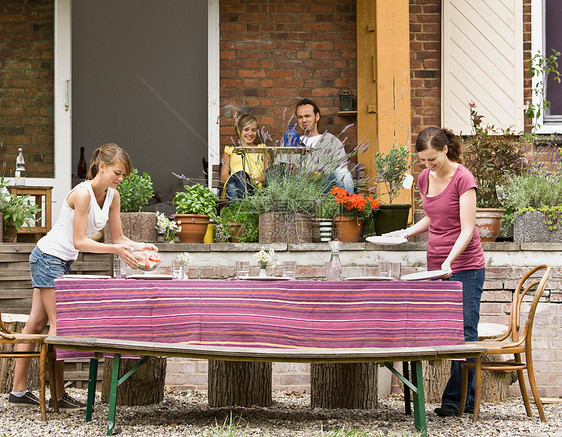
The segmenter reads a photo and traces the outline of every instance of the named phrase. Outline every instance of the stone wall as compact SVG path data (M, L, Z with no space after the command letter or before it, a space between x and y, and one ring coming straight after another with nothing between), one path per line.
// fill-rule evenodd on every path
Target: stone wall
M544 263L552 265L552 273L542 300L538 307L533 334L535 373L541 397L562 397L562 258L560 254L562 244L514 243L483 243L486 259L486 278L481 308L481 321L495 323L507 323L511 306L511 296L520 278L532 267ZM253 270L251 274L257 274L258 266L251 256L260 248L258 244L163 245L159 246L165 265L180 251L188 251L194 258L188 273L190 278L203 278L226 279L235 277L235 260L249 260ZM344 243L340 255L343 266L343 276L377 275L377 263L381 261L402 262L402 274L425 270L425 243L411 243L395 248L375 246L368 243ZM301 279L323 279L325 275L324 263L329 260L330 252L328 243L308 244L277 244L266 245L275 249L281 260L296 260L298 264L297 277ZM180 388L206 389L207 367L206 361L169 359L166 384ZM273 385L275 390L309 390L309 368L307 364L274 363ZM512 392L518 394L518 385L511 385ZM281 274L274 270L269 274ZM379 372L382 376L388 372Z

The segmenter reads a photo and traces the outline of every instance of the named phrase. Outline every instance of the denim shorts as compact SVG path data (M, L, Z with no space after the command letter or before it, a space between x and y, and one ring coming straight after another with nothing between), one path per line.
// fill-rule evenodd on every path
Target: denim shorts
M35 247L30 255L30 269L32 284L33 288L54 288L54 280L70 272L70 268L73 261L66 261L52 255L46 254L36 247Z

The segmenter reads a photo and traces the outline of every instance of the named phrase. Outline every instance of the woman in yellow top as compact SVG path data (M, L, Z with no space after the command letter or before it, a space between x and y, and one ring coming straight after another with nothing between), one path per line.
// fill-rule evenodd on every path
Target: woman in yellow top
M236 129L239 140L239 146L226 146L221 161L222 165L220 179L225 185L224 191L229 203L234 202L254 193L255 186L260 186L264 182L265 172L269 165L269 159L265 153L252 153L251 148L258 146L264 146L264 144L259 144L258 137L258 124L256 118L248 113L239 118L236 124ZM240 153L236 153L236 147L244 147L251 149Z

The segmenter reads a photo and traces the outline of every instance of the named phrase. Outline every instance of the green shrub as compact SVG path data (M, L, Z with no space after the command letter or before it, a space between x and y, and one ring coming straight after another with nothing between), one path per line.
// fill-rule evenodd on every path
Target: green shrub
M120 194L121 202L121 212L137 212L146 206L154 194L152 181L150 175L145 172L140 177L137 169L133 169L131 173L123 179L123 181L118 185L117 189Z

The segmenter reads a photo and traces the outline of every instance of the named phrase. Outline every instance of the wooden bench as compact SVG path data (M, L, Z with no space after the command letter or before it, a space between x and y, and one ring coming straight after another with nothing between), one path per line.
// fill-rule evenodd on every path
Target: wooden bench
M57 349L63 349L92 352L94 356L90 363L90 375L86 416L86 422L91 420L94 405L98 360L105 354L114 354L107 428L107 435L112 435L115 427L117 387L153 356L179 357L236 361L292 362L319 363L345 363L374 362L381 363L396 375L405 384L405 393L413 390L414 420L416 430L427 437L427 430L421 361L445 359L462 359L480 356L484 349L477 344L471 344L451 346L434 346L391 348L321 349L313 348L309 349L232 347L191 345L174 343L144 342L77 337L49 336L44 342ZM136 366L123 376L118 375L119 363L122 355L137 355L142 357ZM412 379L405 377L393 368L392 362L411 362Z

